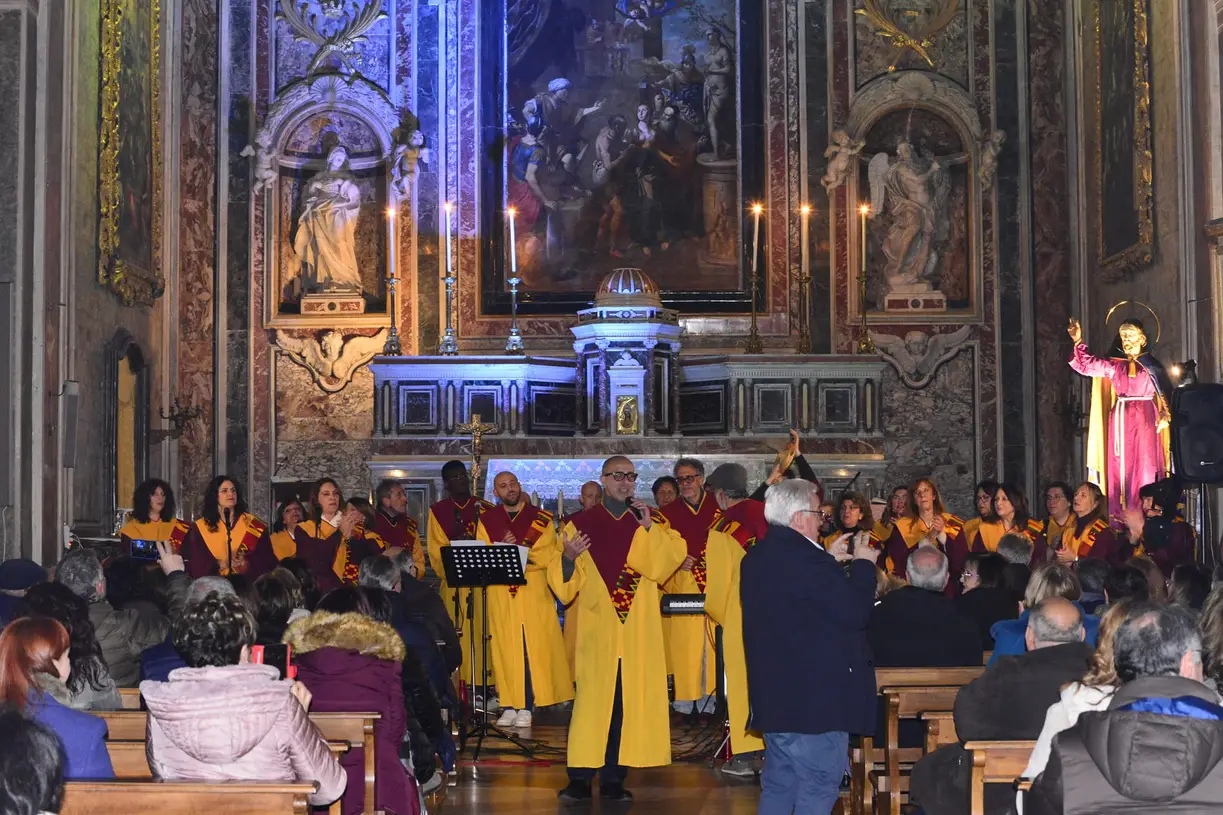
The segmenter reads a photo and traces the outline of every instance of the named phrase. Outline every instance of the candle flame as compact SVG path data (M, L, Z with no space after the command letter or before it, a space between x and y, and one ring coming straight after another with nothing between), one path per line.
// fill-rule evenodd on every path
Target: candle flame
M513 207L509 207L506 211L508 217L512 219L516 217L516 209Z
M803 204L800 210L801 214L805 217L811 215L812 211L812 207L808 204Z
M860 205L859 210L860 214L865 215L869 215L871 211L871 205L864 203Z
M452 212L453 208L453 204L449 201L444 202L444 210L448 213Z
M387 217L393 219L397 215L395 208L389 206L386 211L387 213Z
M763 205L760 203L753 203L751 207L752 214L759 216L763 211Z

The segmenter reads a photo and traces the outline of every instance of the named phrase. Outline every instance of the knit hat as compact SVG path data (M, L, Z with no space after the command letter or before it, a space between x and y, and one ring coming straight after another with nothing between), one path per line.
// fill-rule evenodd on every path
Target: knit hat
M22 558L15 558L0 563L0 591L23 591L37 584L46 582L48 578L48 573L43 567L30 559Z

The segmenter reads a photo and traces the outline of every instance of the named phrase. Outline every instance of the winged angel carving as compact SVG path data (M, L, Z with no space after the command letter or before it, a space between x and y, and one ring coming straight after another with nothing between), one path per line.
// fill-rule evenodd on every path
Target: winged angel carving
M905 385L918 390L928 385L941 365L957 354L970 335L970 326L963 326L953 332L931 336L921 331L910 331L902 338L892 335L872 332L871 336L881 356L893 364Z
M328 329L319 340L313 337L299 338L282 331L275 331L274 344L297 363L310 371L315 381L324 392L336 393L344 389L351 381L357 370L367 363L383 349L389 329L383 329L372 337L354 336L346 341L338 331Z
M890 292L917 293L931 290L939 275L942 250L949 236L948 202L951 189L950 178L940 161L929 155L918 156L910 143L901 140L894 162L886 153L878 153L869 161L868 172L872 196L870 217L875 218L884 211L885 201L892 218L882 248L887 262L883 272Z
M378 22L388 17L382 10L382 0L280 0L280 11L277 16L288 24L298 42L308 42L319 48L306 69L306 75L310 76L317 72L329 56L335 55L351 73L358 73L352 61L355 54L355 45L365 41L367 32ZM329 20L342 20L337 29Z

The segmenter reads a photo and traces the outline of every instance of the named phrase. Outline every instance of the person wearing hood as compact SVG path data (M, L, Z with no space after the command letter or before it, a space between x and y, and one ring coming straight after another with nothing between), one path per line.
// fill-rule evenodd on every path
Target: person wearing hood
M212 592L190 605L173 623L174 646L188 666L171 671L167 682L143 681L139 689L148 709L147 752L152 775L160 780L237 781L314 781L317 789L307 798L312 806L327 806L342 795L349 779L307 714L312 695L302 683L280 679L277 668L248 662L257 631L255 619L239 598Z
M23 558L13 558L0 563L0 630L10 621L19 616L24 606L24 595L33 586L47 581L47 571L40 565L31 560Z
M1115 633L1114 660L1120 685L1105 710L1082 712L1075 726L1056 735L1046 769L1034 782L1025 808L1030 815L1057 815L1072 813L1216 813L1223 808L1223 711L1216 694L1203 684L1202 639L1193 614L1178 606L1137 603Z
M341 758L349 780L342 806L343 815L386 810L401 815L416 815L420 812L416 783L400 760L400 747L410 730L402 682L402 666L407 648L389 621L375 619L368 588L345 586L321 598L318 611L289 625L283 641L290 646L298 678L312 692L316 711L357 713L374 712L381 715L375 723L376 769L375 802L365 802L363 749L351 750Z

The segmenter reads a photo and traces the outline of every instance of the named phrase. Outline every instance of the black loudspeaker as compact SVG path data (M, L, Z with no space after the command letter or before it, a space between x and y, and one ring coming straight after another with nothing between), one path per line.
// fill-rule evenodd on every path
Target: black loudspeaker
M1211 383L1198 383L1174 389L1172 397L1171 444L1176 474L1184 481L1192 483L1223 484L1223 384Z

